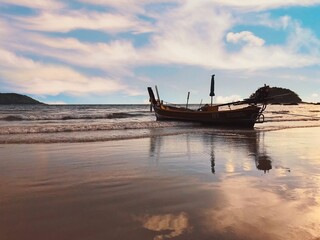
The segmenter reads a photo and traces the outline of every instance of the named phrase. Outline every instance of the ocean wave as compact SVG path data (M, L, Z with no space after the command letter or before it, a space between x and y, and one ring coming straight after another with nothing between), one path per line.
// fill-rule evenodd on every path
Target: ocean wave
M20 116L11 115L7 116L1 119L1 120L8 121L21 121L24 119Z
M50 121L54 120L58 121L59 120L76 120L97 119L112 119L129 118L140 117L146 115L142 113L133 113L117 112L115 113L111 113L99 115L99 114L93 115L95 114L83 115L79 114L75 115L76 114L70 115L40 115L9 115L2 118L0 120L5 121L41 121L50 120Z
M105 135L101 134L92 134L88 135L78 134L77 135L70 133L61 135L61 133L52 134L48 135L36 134L27 134L23 135L18 138L14 136L4 137L0 135L0 144L25 144L48 143L76 143L95 142L110 141L123 140L144 138L151 137L157 137L174 135L190 133L190 131L185 131L182 130L178 131L173 131L160 133L155 135L149 132L143 132L131 134L126 132L121 134L116 134L112 135L106 134Z
M158 122L154 121L150 122L138 123L134 122L123 124L101 125L82 126L82 128L79 126L48 126L40 128L36 126L24 128L25 127L4 128L0 128L0 144L20 144L24 143L28 144L39 143L66 143L89 142L105 141L118 140L133 139L151 137L182 134L191 132L198 133L199 129L197 126L191 127L192 123L163 122Z
M203 127L192 127L188 126L182 127L178 127L167 123L165 124L160 124L157 128L143 129L136 129L114 130L82 132L55 132L54 134L50 133L45 134L41 133L20 134L2 135L0 133L0 144L24 144L57 143L81 143L98 142L124 140L146 138L150 138L150 141L155 141L162 138L160 137L187 134L207 134L211 135L214 134L218 136L241 134L248 134L263 132L275 131L296 128L316 127L320 127L320 124L308 125L297 125L293 126L285 125L280 126L278 125L264 126L261 128L237 130L235 129L213 128Z
M53 125L49 124L43 125L24 126L20 125L14 126L4 126L0 127L0 135L17 134L42 133L50 133L73 132L78 132L95 131L118 130L127 130L144 129L148 129L169 127L182 126L180 127L190 126L191 123L166 122L152 121L146 122L130 122L118 123L96 124L65 124Z

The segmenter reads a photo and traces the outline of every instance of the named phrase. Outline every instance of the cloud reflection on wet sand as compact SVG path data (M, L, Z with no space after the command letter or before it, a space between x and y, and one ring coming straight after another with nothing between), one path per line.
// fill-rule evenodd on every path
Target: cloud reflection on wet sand
M176 215L172 214L155 215L149 216L148 215L136 218L142 223L142 224L144 228L154 231L158 232L156 237L154 237L154 240L159 240L176 237L191 229L188 222L188 215L184 212L182 212Z
M249 178L243 178L239 177L235 179L231 178L227 178L220 182L221 193L225 198L227 203L225 207L220 209L207 209L204 214L203 224L208 232L212 234L230 235L235 239L289 239L293 240L304 239L314 239L318 237L320 232L319 211L320 211L319 204L310 203L303 189L294 193L298 195L295 199L288 200L284 195L290 194L290 189L283 188L280 193L278 189L273 191L276 186L261 183L259 179L253 177Z

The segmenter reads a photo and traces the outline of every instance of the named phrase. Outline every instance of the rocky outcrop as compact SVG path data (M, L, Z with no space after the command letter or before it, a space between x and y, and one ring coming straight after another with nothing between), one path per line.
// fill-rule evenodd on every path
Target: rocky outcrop
M9 104L44 104L32 98L25 95L18 94L14 93L0 93L0 104L4 104L2 105Z

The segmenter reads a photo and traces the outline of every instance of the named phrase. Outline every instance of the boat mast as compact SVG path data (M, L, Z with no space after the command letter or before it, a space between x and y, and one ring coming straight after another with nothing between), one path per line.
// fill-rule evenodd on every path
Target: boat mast
M158 100L160 103L160 98L157 86L155 84L155 88Z
M210 93L211 101L211 107L213 104L213 96L215 96L214 89L214 79L215 75L213 73L211 80L211 89Z
M191 92L188 92L187 99L186 109L187 108L188 108L189 99L190 93Z

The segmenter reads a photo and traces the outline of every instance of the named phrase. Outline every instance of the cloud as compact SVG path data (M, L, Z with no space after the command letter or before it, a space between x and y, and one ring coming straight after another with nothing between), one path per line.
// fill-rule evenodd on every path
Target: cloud
M287 27L290 23L290 36L285 44L271 45L265 44L265 40L254 35L254 33L247 31L236 33L229 32L230 29L237 24L235 19L228 11L216 9L209 4L210 6L202 5L198 2L191 5L186 5L164 15L158 21L156 25L157 30L153 35L151 39L151 44L144 50L145 57L149 58L149 63L162 64L193 65L209 69L266 69L284 67L300 67L316 65L320 64L320 58L316 51L300 51L300 49L320 49L320 45L319 40L306 29L304 29L297 23L287 18L280 24ZM241 41L246 43L238 51L232 52L227 50L226 46L230 41L235 42ZM227 39L226 43L223 41Z
M204 7L192 8L188 5L185 5L163 15L161 19L159 19L156 25L157 30L151 39L150 45L146 47L144 54L148 57L150 61L158 62L160 64L173 64L196 65L209 68L218 67L224 62L222 58L224 53L223 39L225 31L232 26L232 19L229 13L225 12L219 12L214 9Z
M319 47L320 49L320 41L317 37L310 29L304 28L302 27L300 23L294 21L291 25L291 31L288 37L288 47L293 50L297 52L301 52L309 54L311 56L319 56L320 52Z
M119 12L125 13L144 14L142 15L154 16L155 12L161 12L165 11L169 9L167 6L171 7L176 4L182 3L185 1L181 0L172 0L168 1L160 0L79 0L79 2L85 3L87 4L105 6L110 7L114 9ZM154 11L150 10L152 6L157 10Z
M240 12L241 17L237 17L238 22L236 23L240 25L259 26L264 26L275 30L282 31L286 30L292 23L294 21L291 17L287 15L276 17L272 17L270 13L264 13L266 12L261 13L249 14L243 14Z
M308 52L301 52L300 49L310 49L320 46L319 40L307 30L303 28L286 16L280 18L278 25L265 14L260 19L262 24L268 24L272 27L284 27L289 28L291 34L286 45L266 45L263 39L248 31L243 31L238 33L230 32L229 29L236 25L236 20L230 12L224 9L218 9L215 1L198 2L189 1L161 14L152 25L130 15L120 15L108 13L86 12L74 12L68 11L65 15L53 13L44 13L36 17L20 18L19 26L30 30L53 31L68 31L79 28L91 29L114 32L142 31L153 29L149 42L137 48L133 44L131 39L119 39L108 43L86 43L74 38L57 38L38 35L29 37L28 44L24 43L29 34L23 33L25 41L14 45L16 49L55 58L66 63L84 67L97 68L107 71L116 69L120 69L127 75L129 70L136 67L154 65L190 65L210 69L266 69L282 67L300 67L319 64L319 56L312 51ZM237 52L228 52L226 44L245 42ZM115 1L110 1L105 2L97 1L92 3L118 5ZM128 0L128 4L146 4L146 2L140 3ZM246 5L255 4L247 0Z
M39 63L23 57L20 57L12 53L2 49L0 49L0 53L2 57L0 60L0 79L2 79L4 85L10 85L11 88L20 92L30 94L53 95L64 93L76 95L87 94L112 93L122 91L130 95L135 94L135 90L130 90L127 86L116 80L99 77L88 77L77 72L71 68L57 65L51 65Z
M229 96L217 96L216 98L216 102L219 103L225 103L237 101L242 100L241 96L237 95L233 95Z
M251 46L263 46L265 42L264 40L256 36L251 32L247 31L243 31L238 33L229 32L226 37L226 40L229 42L235 43L244 42Z
M318 93L313 93L309 94L306 98L302 99L307 102L319 102L320 100L320 94Z
M45 102L46 104L55 105L64 105L68 104L62 101L52 101L54 102L48 101L50 102L46 101Z
M21 51L44 56L56 59L65 63L77 66L95 69L99 69L105 72L112 72L113 75L131 75L128 70L131 66L136 64L140 61L141 57L130 41L122 40L118 40L107 43L88 43L82 42L74 38L53 38L47 37L37 34L25 34L25 42L29 42L26 45L22 44L14 47L20 51Z
M6 38L6 35L9 34L9 31L6 23L0 19L0 42L4 42Z
M1 0L0 5L4 4L8 5L12 5L21 6L34 9L49 10L54 10L61 9L65 7L65 5L63 2L56 0L45 0L47 1L39 0L13 0L15 1L9 0Z
M298 6L310 6L318 4L320 4L320 0L307 0L303 1L297 0L262 0L258 1L254 0L245 0L241 1L235 0L226 0L222 2L218 0L207 0L215 4L226 6L243 10L252 11L258 11L272 9L283 7ZM188 0L192 2L194 0Z
M117 11L126 12L144 13L144 4L148 1L144 0L137 1L135 0L79 0L79 2L85 3L87 4L104 6L111 7L115 9L117 9ZM152 0L149 1L152 2Z
M82 42L75 38L62 38L50 37L40 34L23 33L23 42L15 43L13 48L20 51L54 58L67 64L110 71L114 74L126 76L136 67L155 65L172 65L170 64L197 66L209 69L266 69L284 67L300 67L320 64L319 55L312 49L320 47L319 40L309 31L287 17L285 24L291 32L286 45L264 45L265 41L248 31L236 33L227 31L235 25L235 20L229 12L199 5L197 7L186 4L163 14L152 26L153 31L149 42L140 47L135 47L130 39L120 39L105 43L92 43ZM225 45L232 43L245 42L237 52L228 52ZM77 16L71 25L66 24L63 31L80 25ZM99 28L99 21L92 20L88 25ZM66 21L53 23L56 27ZM308 52L301 52L300 49L309 49ZM19 37L7 42L16 42ZM50 23L45 28L50 29ZM70 20L74 19L69 14ZM262 21L266 22L265 16Z
M151 31L151 27L149 26L147 22L139 20L137 17L127 16L118 14L108 13L103 13L83 11L64 11L60 12L44 12L39 15L31 17L15 17L14 19L20 22L16 25L23 29L31 30L35 31L54 32L68 32L77 29L81 29L98 30L112 33L130 31L130 32L139 33Z
M140 10L147 5L156 4L171 4L175 3L180 5L181 4L188 5L192 8L202 5L208 5L208 4L219 7L227 7L234 8L238 10L243 10L258 11L277 8L281 7L300 6L310 6L315 5L320 3L320 0L307 0L303 1L297 0L262 0L258 1L252 0L245 0L241 1L235 0L226 0L222 1L218 0L204 0L200 1L190 0L172 0L168 1L160 0L78 0L81 2L91 4L102 5L107 6L111 6L118 9L122 9L127 8L128 10L133 9Z

